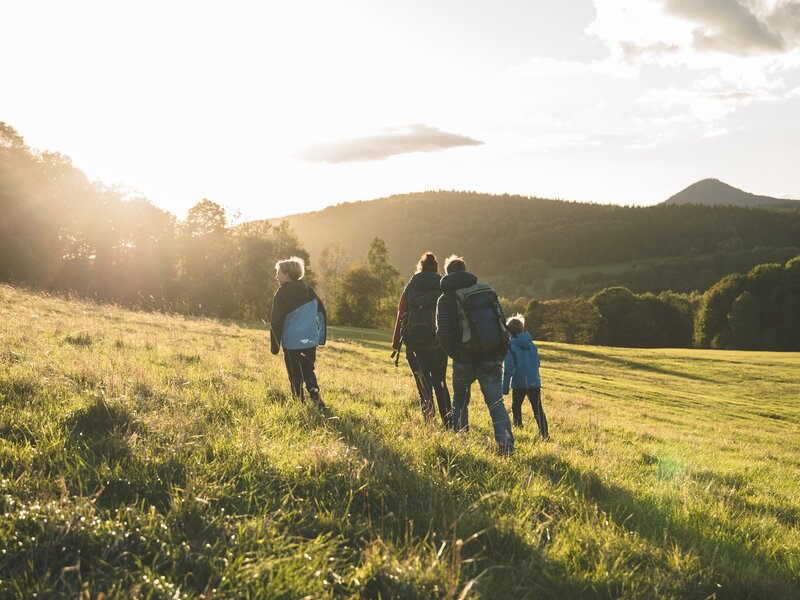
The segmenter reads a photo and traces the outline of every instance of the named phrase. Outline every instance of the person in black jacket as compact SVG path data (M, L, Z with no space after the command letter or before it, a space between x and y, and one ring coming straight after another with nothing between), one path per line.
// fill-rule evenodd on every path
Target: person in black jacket
M446 274L440 281L441 295L438 300L436 314L437 336L442 347L453 360L453 428L457 431L468 431L468 407L471 385L477 379L491 418L496 442L502 454L511 454L515 448L509 415L503 402L502 385L502 361L505 355L507 346L501 345L495 350L486 350L474 345L465 345L457 291L477 285L477 277L466 270L464 258L453 255L445 261ZM506 318L496 302L496 318L504 323Z
M404 289L399 302L392 343L393 350L399 352L403 343L406 347L406 358L414 376L418 391L420 404L424 418L431 421L434 417L433 395L435 394L439 413L445 428L450 429L452 413L450 393L446 383L447 355L439 344L435 334L435 309L439 294L439 286L441 277L438 273L438 263L434 254L426 251L421 257L418 263L416 274L411 278Z
M311 399L318 408L324 409L315 372L316 347L326 343L326 315L324 305L312 288L301 280L305 272L305 267L303 259L296 257L276 262L276 278L280 285L274 297L270 323L271 353L277 355L282 345L284 352L284 358L291 389L292 396L304 401L304 382Z

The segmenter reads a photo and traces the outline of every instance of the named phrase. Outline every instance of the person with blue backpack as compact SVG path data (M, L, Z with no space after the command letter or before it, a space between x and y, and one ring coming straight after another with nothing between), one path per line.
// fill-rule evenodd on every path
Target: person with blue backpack
M474 381L478 381L492 421L494 435L500 454L511 454L514 450L514 442L509 415L503 402L502 387L502 362L507 350L509 338L504 315L496 293L486 283L478 283L476 276L466 270L464 258L453 255L445 262L446 275L441 279L440 286L441 294L437 302L436 318L437 334L440 344L453 360L452 372L453 394L453 427L455 431L468 431L468 407L471 386Z
M541 402L541 380L539 372L540 361L537 347L530 334L524 330L525 318L517 313L508 319L507 324L511 337L509 350L504 362L503 394L507 395L511 388L512 394L512 412L514 425L522 428L522 406L526 397L529 399L541 437L545 440L549 439L549 434L547 420Z
M406 358L414 376L419 396L419 400L424 418L429 421L434 419L433 395L435 395L440 416L446 430L451 427L452 408L450 394L446 380L448 357L438 342L435 329L435 316L436 306L440 293L440 283L441 277L438 272L438 262L433 252L424 252L419 261L416 272L409 281L403 291L399 301L392 343L393 352L399 353L403 344L406 348Z
M326 343L326 315L324 305L312 288L302 281L305 271L305 264L302 258L292 257L275 263L276 277L279 287L274 297L270 322L271 353L276 355L283 346L284 359L289 379L292 396L304 401L303 383L314 405L321 410L325 408L320 393L315 371L316 347Z

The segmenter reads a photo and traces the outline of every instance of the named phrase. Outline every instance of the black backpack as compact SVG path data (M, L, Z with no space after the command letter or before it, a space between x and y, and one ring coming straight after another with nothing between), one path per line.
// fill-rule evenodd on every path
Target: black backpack
M403 330L403 340L409 350L427 350L435 347L439 344L436 335L435 321L436 305L440 294L439 290L420 290L409 284L406 291L407 310Z
M462 349L472 357L491 359L505 356L508 350L510 337L502 313L497 295L487 283L477 283L471 286L459 289L455 291L456 300L462 337L461 342Z

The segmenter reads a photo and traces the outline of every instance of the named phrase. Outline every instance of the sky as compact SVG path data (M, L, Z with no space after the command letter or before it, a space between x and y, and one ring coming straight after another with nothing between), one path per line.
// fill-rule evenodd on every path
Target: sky
M212 199L243 221L316 210L337 203L426 190L451 189L632 205L656 204L698 180L713 177L755 194L800 199L800 0L413 0L171 1L0 0L0 119L16 129L30 147L64 153L93 180L123 186L182 218L202 198Z

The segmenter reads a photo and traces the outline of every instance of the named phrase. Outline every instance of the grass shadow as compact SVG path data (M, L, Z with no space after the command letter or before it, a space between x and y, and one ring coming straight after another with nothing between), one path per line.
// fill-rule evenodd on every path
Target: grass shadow
M559 351L569 354L622 366L635 370L643 371L672 376L695 381L701 381L711 383L720 383L712 379L693 374L685 373L643 362L639 362L610 356L601 352L597 352L575 348L570 348L562 346ZM548 357L551 361L553 357Z
M722 579L725 597L740 598L800 598L800 582L789 573L780 569L774 557L749 549L739 541L709 536L677 519L652 498L635 494L625 488L606 482L595 472L578 468L554 454L547 453L534 458L527 463L530 468L548 478L552 483L572 490L610 516L616 522L650 540L657 547L664 545L667 535L684 553L696 553L704 566L711 566L719 575L714 579ZM701 589L697 587L697 582L682 582L685 587L677 590L679 597L718 598L723 593L715 582L710 581ZM789 515L790 520L797 515Z
M135 417L131 410L119 403L107 401L103 395L97 393L87 405L67 415L62 424L67 433L69 446L79 459L77 468L73 471L76 481L68 482L71 489L81 489L96 495L98 504L105 507L113 507L142 501L162 512L169 510L174 486L183 487L186 482L186 468L179 456L169 456L156 460L144 460L136 456L131 447L132 440L148 435L147 430Z
M409 532L419 541L425 539L458 544L462 562L462 586L471 578L478 578L475 589L486 597L546 598L582 597L593 594L585 583L574 579L557 564L549 560L541 549L531 545L510 527L502 523L502 514L492 509L506 496L501 493L488 493L478 485L465 492L455 493L437 478L424 476L386 443L366 419L350 412L327 420L325 426L330 428L349 446L357 448L360 454L377 468L379 478L372 487L371 496L354 499L350 507L351 512L359 511L372 524L372 531L361 534L385 539L408 540ZM434 445L425 458L447 473L448 478L477 478L491 472L493 468L489 461L468 452L461 452L448 445ZM380 591L382 597L394 597L391 587Z

